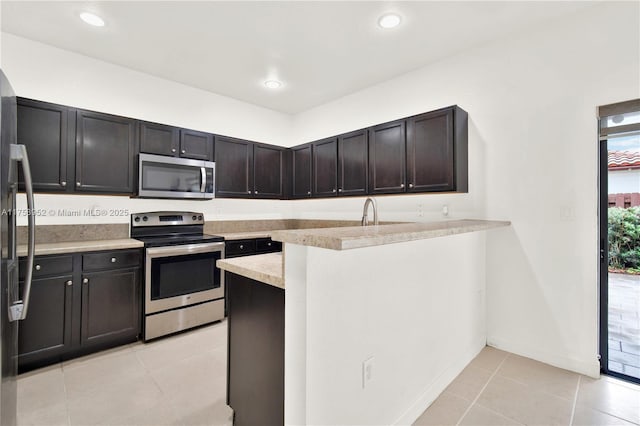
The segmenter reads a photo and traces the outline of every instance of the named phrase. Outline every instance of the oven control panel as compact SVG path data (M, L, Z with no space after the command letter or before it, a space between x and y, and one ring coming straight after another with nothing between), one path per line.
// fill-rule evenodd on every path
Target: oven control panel
M205 221L203 213L191 212L149 212L145 213L135 213L131 215L131 227L150 226L161 226L184 225L203 225Z

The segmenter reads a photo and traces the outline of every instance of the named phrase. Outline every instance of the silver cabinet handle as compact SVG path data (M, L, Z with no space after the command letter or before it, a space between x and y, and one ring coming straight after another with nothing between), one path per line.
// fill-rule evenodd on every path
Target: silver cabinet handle
M254 194L258 194L258 193L257 189L255 192L254 190Z
M242 249L245 247L242 245L240 245L239 248Z
M111 263L116 263L117 261L116 257L112 257L111 259Z
M89 283L89 279L88 278L84 278L82 281L83 284L87 284Z
M61 184L61 186L66 187L67 183L66 181L62 181Z
M311 191L309 191L308 190L307 195L311 195Z
M36 265L35 266L35 270L37 271L41 270L41 266L38 264Z
M206 186L206 171L205 167L201 167L200 169L201 173L201 183L200 192L203 193L205 192Z
M182 151L181 149L181 154L185 154L186 152L187 151L183 149Z
M340 192L343 192L343 190L344 189L340 188L339 187L338 192L342 193Z
M251 194L251 190L248 190L247 193L250 194Z
M81 186L82 185L80 181L77 181L76 184L77 186Z
M336 189L334 188L332 191L332 193L336 193Z
M173 147L171 150L172 153L175 153L176 151L175 147L174 149Z
M400 185L401 188L404 188L405 186L404 182L403 184L402 182Z
M72 286L73 284L72 280L69 280L65 282L66 286Z
M267 246L271 246L272 244L273 243L269 242L268 241Z
M413 184L411 183L409 183L409 188L413 188Z
M26 270L22 296L19 300L9 301L9 321L15 321L25 319L27 315L31 289L32 285L32 281L35 252L35 216L32 214L28 214L28 253ZM34 202L32 180L28 156L25 145L14 144L10 144L10 159L21 163L25 184L27 207L28 211L34 212Z

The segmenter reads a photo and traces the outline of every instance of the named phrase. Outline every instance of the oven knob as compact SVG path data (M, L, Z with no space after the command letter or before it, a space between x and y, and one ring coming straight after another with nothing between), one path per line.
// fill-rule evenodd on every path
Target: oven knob
M147 216L143 216L142 220L146 222L147 220L148 222L148 217Z
M140 217L138 216L137 215L134 219L135 222L139 222L140 221Z
M200 214L198 217L199 220L202 220L203 218L202 214L201 216Z
M197 220L197 216L195 215L193 215L192 218L193 221Z

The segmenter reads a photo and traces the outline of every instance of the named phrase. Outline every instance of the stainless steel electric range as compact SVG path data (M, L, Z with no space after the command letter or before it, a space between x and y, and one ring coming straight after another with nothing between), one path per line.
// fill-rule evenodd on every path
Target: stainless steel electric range
M204 218L202 213L186 212L149 212L131 214L131 237L143 241L145 249L144 319L143 336L145 341L222 319L224 315L224 276L216 265L216 261L224 257L224 237L203 234Z

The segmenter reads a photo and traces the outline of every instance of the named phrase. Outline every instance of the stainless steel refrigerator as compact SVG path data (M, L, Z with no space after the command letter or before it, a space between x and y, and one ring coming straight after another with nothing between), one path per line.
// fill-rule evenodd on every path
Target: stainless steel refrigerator
M0 229L0 251L1 255L0 278L0 369L1 373L0 390L0 426L16 425L17 395L16 381L18 349L18 322L27 316L33 266L35 235L35 227L33 211L33 194L28 160L25 145L17 145L17 110L15 94L3 72L0 70ZM16 217L18 212L15 211L18 176L17 172L18 162L22 168L27 198L27 209L22 213L28 217L28 255L24 283L20 286L18 282L18 259L16 253Z

